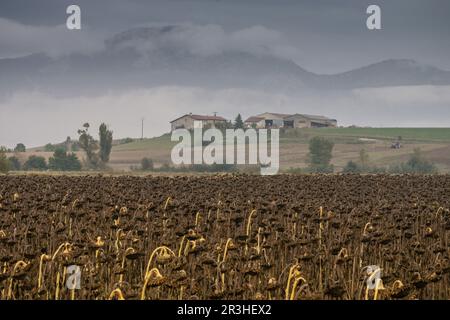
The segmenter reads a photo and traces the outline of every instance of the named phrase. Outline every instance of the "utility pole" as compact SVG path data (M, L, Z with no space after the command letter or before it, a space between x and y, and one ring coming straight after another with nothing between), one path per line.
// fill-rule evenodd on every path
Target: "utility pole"
M215 118L217 115L217 112L213 112ZM213 124L214 128L215 126L216 122L215 124L215 119L213 120Z
M141 140L145 139L144 138L144 118L142 118L141 121Z

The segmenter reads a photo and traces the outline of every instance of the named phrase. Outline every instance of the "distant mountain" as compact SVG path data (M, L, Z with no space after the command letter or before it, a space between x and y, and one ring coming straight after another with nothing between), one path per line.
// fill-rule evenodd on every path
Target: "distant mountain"
M236 50L206 55L198 55L181 46L167 44L172 37L182 30L180 26L167 26L163 27L137 28L116 35L106 40L104 50L91 55L74 54L57 58L51 58L43 54L34 54L29 56L11 59L0 59L0 93L9 94L17 90L41 90L57 94L99 94L106 90L118 90L132 88L144 88L163 85L198 86L209 88L243 88L290 93L296 93L309 90L347 90L357 88L415 85L450 85L450 72L422 64L412 60L387 60L347 72L331 75L320 75L307 71L291 61L269 55L241 52Z
M370 87L405 86L412 85L450 85L450 72L438 69L434 67L419 63L413 60L403 59L391 59L350 71L334 75L322 77L329 88L348 89Z

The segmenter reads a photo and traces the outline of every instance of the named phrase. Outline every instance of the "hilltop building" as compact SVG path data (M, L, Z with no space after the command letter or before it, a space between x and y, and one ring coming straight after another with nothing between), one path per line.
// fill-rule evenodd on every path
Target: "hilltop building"
M325 116L320 115L298 114L287 114L266 112L261 114L247 118L244 122L245 128L312 128L333 127L337 127L337 120L329 118ZM219 123L224 125L229 121L221 116L213 115L198 115L190 113L171 121L171 130L182 128L189 129L215 127Z
M337 127L337 120L328 118L328 117L318 115L298 114L290 114L270 113L266 112L256 116L252 116L245 120L244 124L249 128L251 127L258 128L307 128L330 127Z
M182 128L190 130L198 127L198 128L213 127L218 123L225 123L228 121L224 118L216 115L212 116L208 115L197 115L190 113L182 116L176 119L171 121L171 131Z

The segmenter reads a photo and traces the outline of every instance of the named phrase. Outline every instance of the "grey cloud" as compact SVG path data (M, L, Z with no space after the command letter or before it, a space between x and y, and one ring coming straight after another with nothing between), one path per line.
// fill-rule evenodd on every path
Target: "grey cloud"
M26 25L0 17L0 58L21 56L33 53L44 52L52 56L60 55L74 52L87 53L98 51L103 47L103 42L100 35L92 31L87 27L79 31L71 31L67 29L65 25L54 26L50 27L46 26L34 26Z
M111 34L147 23L173 24L190 23L197 25L219 25L228 32L245 29L258 24L280 33L290 41L290 46L299 48L294 60L311 71L323 73L332 73L345 71L357 67L390 58L409 58L450 70L450 62L449 58L450 42L446 41L450 34L450 20L448 16L450 5L449 0L376 0L382 9L383 30L378 32L369 32L365 27L365 8L374 2L370 0L317 0L313 1L289 0L98 0L76 0L82 8L83 22L91 27L90 31ZM0 16L27 25L37 25L56 26L65 23L65 7L74 1L68 0L1 0L0 5ZM10 47L10 51L18 50Z
M229 52L239 52L248 53L254 55L266 55L273 56L285 59L294 59L298 54L298 49L290 45L287 39L280 33L262 26L254 26L230 32L228 32L222 27L218 25L201 25L186 24L182 25L165 28L163 32L149 36L133 36L131 33L128 39L119 41L119 48L132 48L139 51L143 54L150 55L159 50L167 52L187 52L190 54L202 57L218 55Z
M449 58L450 42L445 40L450 37L450 2L446 0L376 0L382 9L383 30L379 32L369 32L365 27L365 8L374 2L370 0L321 0L311 1L289 0L97 0L76 0L82 8L83 20L93 31L112 34L146 23L176 24L189 23L196 25L220 25L224 30L235 31L258 25L262 25L269 29L276 30L291 41L290 45L301 49L294 60L311 71L325 73L340 72L378 61L391 58L409 58L450 70L450 62ZM62 25L65 21L65 7L74 1L68 0L1 0L0 5L0 17L14 20L27 25Z

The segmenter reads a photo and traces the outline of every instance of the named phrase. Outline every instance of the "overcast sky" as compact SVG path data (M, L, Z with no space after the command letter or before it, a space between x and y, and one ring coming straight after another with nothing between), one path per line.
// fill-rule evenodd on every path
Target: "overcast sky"
M410 58L450 70L450 1L446 0L339 0L163 0L37 0L1 0L0 5L0 57L20 55L36 51L81 50L96 50L104 37L139 25L156 23L169 24L189 23L199 25L213 24L222 26L225 30L230 31L257 26L263 26L281 33L287 38L292 46L298 49L295 61L313 72L330 73L348 70L360 66L390 58ZM67 5L75 3L81 6L83 29L79 32L57 32L58 28L65 24ZM369 4L379 4L382 10L382 31L369 31L365 26L366 15L365 11Z
M254 52L263 46L271 47L274 55L294 60L299 66L316 73L337 73L388 59L412 59L450 71L450 1L444 0L219 0L0 0L0 58L12 58L42 51L53 57L75 52L88 53L102 50L106 38L130 28L147 25L191 25L190 38L179 42L198 54L205 54L205 50L241 47L242 52ZM153 136L168 131L170 119L188 111L208 113L215 111L230 118L240 111L246 116L263 111L270 111L282 101L286 112L321 113L338 119L340 124L353 124L379 126L450 126L450 87L438 87L369 89L352 91L329 99L319 96L297 98L236 88L214 91L203 88L173 87L139 89L113 93L100 93L95 97L80 97L60 98L41 92L20 92L6 101L0 101L0 145L14 146L18 142L24 142L28 145L37 145L64 140L68 134L75 138L78 125L89 120L95 125L104 120L113 127L116 137L139 136L141 116L146 116L147 128L146 135ZM78 4L82 11L82 31L68 31L65 26L67 16L66 9L69 4ZM370 31L366 28L366 10L369 4L378 4L382 11L382 30ZM204 47L202 35L208 35L210 43Z

